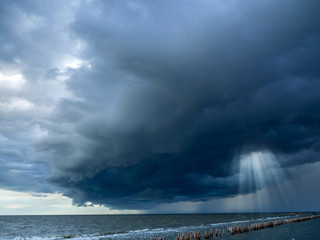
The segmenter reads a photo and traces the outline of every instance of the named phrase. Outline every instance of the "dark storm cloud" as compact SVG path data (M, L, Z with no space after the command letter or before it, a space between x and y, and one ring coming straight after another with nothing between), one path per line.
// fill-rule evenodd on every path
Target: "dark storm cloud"
M317 2L288 1L280 2L271 1L252 2L219 1L155 2L140 1L124 2L106 2L94 1L80 6L71 26L75 34L87 44L83 57L90 60L91 68L76 69L68 88L86 101L81 103L61 102L59 118L69 124L73 116L79 116L71 123L75 131L71 134L52 136L45 142L39 143L37 147L53 151L52 162L54 173L49 180L67 189L65 194L73 199L76 204L83 204L87 201L114 207L127 208L146 208L158 203L185 200L204 200L213 197L229 196L237 193L237 176L229 176L233 151L243 144L253 145L256 150L265 146L278 151L284 167L318 160L319 152L316 146L319 139L319 115L318 111L320 100L319 63L319 47L320 39L318 10L320 6Z
M37 119L37 124L48 131L47 135L33 142L34 154L41 163L50 164L50 175L47 180L52 184L64 189L64 194L72 198L77 206L90 202L118 208L149 208L161 203L180 201L196 201L238 194L238 176L231 173L233 157L241 147L250 151L272 149L284 168L319 161L320 128L319 124L320 90L319 72L320 54L320 3L316 1L215 1L81 1L76 4L67 26L58 21L61 3L54 4L48 20L53 30L57 20L63 31L67 31L67 38L53 35L61 31L42 30L46 34L37 41L45 44L39 51L40 57L52 56L45 62L48 66L72 46L70 39L81 42L82 49L77 56L82 60L82 67L64 70L68 78L64 83L75 98L61 98L50 113ZM36 6L21 6L25 11L50 12L42 2L33 2ZM58 68L46 67L44 77L56 80L62 73ZM25 56L33 56L28 51ZM27 76L40 76L34 73ZM40 100L31 96L35 102Z

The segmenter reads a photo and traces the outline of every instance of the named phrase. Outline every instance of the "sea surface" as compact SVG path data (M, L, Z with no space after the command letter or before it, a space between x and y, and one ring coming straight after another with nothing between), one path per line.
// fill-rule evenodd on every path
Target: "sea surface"
M266 214L182 214L160 215L98 215L32 216L0 216L0 240L27 239L72 239L77 240L81 239L86 240L93 239L97 240L114 239L124 240L125 239L141 239L160 238L166 236L166 240L175 239L178 234L194 232L201 232L204 240L204 232L212 229L221 228L222 236L218 239L288 239L292 240L305 239L320 239L320 218L317 218L305 221L285 224L271 228L267 228L242 234L231 235L226 231L226 227L240 225L249 225L253 223L263 222L312 215L309 213L270 213Z

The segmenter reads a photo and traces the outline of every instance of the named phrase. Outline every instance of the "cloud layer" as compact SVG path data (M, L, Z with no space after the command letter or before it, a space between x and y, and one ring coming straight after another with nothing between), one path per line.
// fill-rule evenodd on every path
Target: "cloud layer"
M283 170L319 161L320 151L320 80L320 22L318 1L241 1L95 1L54 1L9 2L0 7L1 14L0 63L1 68L0 83L0 140L4 149L0 152L2 187L21 189L28 185L33 191L46 192L61 191L78 205L90 202L115 208L138 209L151 208L159 204L182 201L198 201L238 195L238 174L232 170L236 154L257 151L273 151ZM289 176L295 179L297 173Z

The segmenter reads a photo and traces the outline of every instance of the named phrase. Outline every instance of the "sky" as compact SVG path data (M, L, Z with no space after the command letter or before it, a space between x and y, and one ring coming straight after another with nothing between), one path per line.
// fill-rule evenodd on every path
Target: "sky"
M69 0L0 0L0 215L17 214L92 214L169 213L251 212L260 211L319 211L320 191L317 191L320 177L320 1L316 0L173 0L123 0Z

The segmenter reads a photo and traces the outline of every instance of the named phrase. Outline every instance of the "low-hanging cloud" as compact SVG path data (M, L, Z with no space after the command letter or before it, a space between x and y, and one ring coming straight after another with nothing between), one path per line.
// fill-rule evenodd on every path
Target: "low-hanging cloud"
M39 31L39 56L34 57L28 52L17 53L25 62L32 60L28 71L23 72L28 79L33 79L37 88L54 86L62 95L51 94L54 101L49 110L38 111L33 123L44 133L33 139L31 159L46 169L48 185L59 188L79 206L89 202L117 208L130 208L135 209L150 208L158 204L179 201L197 201L220 197L232 196L238 193L237 176L230 173L233 155L242 144L259 150L265 146L274 151L282 168L319 161L319 126L320 84L319 77L320 35L319 2L315 1L247 1L217 1L76 1L69 6L72 11L60 11L62 2L53 6L53 10L41 8L42 2L33 2L40 8L21 6L22 11L40 11L39 15L52 11L50 28ZM63 56L71 61L65 53L71 52L80 59L77 67L67 66L62 70L57 61ZM28 92L22 95L35 105L51 101L39 92L38 98ZM41 46L50 36L61 42L49 55L51 41ZM49 58L37 72L35 68L47 54ZM53 36L58 25L66 34ZM33 116L9 115L10 119L20 118L27 119ZM37 27L41 29L41 17L33 17ZM59 12L65 17L67 22L59 21ZM36 77L47 78L41 85ZM13 61L8 54L2 61Z

